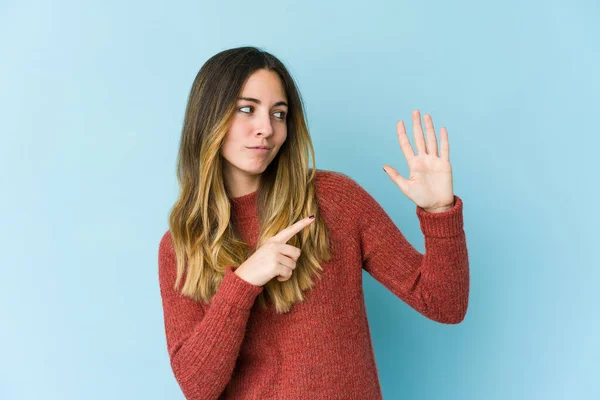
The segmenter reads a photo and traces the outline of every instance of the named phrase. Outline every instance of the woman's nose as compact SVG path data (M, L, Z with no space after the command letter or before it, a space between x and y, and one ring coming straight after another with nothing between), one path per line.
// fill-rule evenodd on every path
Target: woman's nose
M268 114L265 118L264 114L263 116L259 117L258 120L257 132L263 135L268 136L272 135L273 133L273 129L272 122L269 115Z

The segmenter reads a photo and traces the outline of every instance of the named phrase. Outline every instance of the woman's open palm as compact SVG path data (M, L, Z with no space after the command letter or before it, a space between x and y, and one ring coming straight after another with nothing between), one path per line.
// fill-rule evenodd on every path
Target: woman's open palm
M441 154L438 156L438 145L432 119L429 114L425 114L424 118L426 133L426 140L422 129L419 110L414 110L412 116L414 139L417 150L416 156L410 143L402 119L397 124L397 133L401 149L407 161L410 173L409 179L404 178L395 169L388 165L383 166L386 172L403 193L417 205L429 212L441 212L450 209L454 204L454 199L452 179L452 170L449 158L449 146L447 130L443 126L440 131L441 141Z

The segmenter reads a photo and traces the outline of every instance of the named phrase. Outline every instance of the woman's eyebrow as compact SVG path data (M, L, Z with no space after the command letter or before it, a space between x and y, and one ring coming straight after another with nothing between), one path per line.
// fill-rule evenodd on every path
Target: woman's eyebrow
M259 105L263 103L259 100L255 98L247 97L238 97L238 100L245 100L253 102ZM284 101L279 101L275 103L274 102L273 107L275 107L281 105L288 107L288 104Z

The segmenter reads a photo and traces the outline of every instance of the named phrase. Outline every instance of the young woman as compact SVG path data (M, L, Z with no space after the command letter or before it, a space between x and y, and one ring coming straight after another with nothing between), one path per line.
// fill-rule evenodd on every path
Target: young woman
M410 169L410 179L403 178L391 167L384 168L403 193L416 203L416 211L425 240L426 254L417 252L374 198L352 179L341 173L308 167L309 154L315 159L300 94L287 69L275 56L251 46L224 50L208 60L197 74L189 96L179 150L177 174L181 192L170 214L169 228L159 243L158 265L167 347L173 373L187 399L381 399L381 392L365 308L362 285L362 268L420 314L441 323L454 324L461 322L466 314L469 290L469 268L462 213L462 200L453 194L447 132L442 128L440 156L431 117L426 115L427 146L417 110L412 114L417 155L413 151L401 120L398 124L398 139Z

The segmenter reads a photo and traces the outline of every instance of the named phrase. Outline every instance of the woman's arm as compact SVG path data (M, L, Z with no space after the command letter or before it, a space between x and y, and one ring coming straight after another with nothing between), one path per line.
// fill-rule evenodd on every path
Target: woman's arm
M174 289L176 274L176 264L169 231L160 242L158 259L159 269L159 281L162 300L167 347L173 373L183 393L188 400L217 399L224 390L230 379L240 350L251 308L257 296L264 288L246 282L233 273L234 267L227 267L223 280L206 313L198 303L187 297L183 296Z
M368 273L411 307L426 317L441 323L455 324L461 322L465 317L468 305L469 289L469 264L465 233L463 229L462 199L455 195L453 207L440 213L429 213L417 206L417 214L425 240L425 255L418 252L405 237L389 216L376 200L357 183L353 181L353 207L359 215L356 227L359 236L364 268Z

